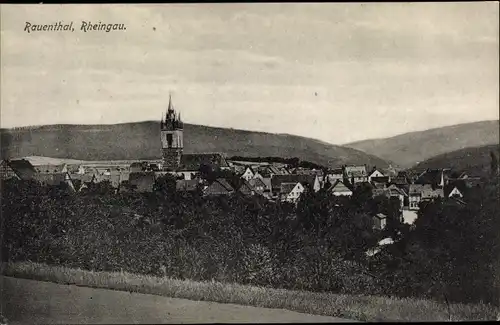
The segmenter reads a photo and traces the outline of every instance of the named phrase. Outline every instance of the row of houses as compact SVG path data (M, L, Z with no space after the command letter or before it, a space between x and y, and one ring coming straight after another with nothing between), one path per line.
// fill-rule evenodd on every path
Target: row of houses
M480 179L463 174L456 175L449 169L426 170L420 173L399 172L389 169L382 170L375 167L368 171L367 166L344 166L335 169L323 170L300 168L290 168L284 164L239 162L226 160L224 155L215 153L206 154L187 154L182 156L181 168L174 172L162 171L161 162L135 162L131 164L107 165L41 165L33 166L27 159L3 160L0 165L0 177L4 179L12 177L24 180L33 179L48 185L57 185L64 182L76 191L83 191L89 184L107 181L116 189L131 190L142 192L152 192L156 179L168 173L177 177L176 190L181 191L192 191L200 189L207 195L229 195L236 192L241 192L248 195L261 195L269 199L292 202L296 202L307 189L316 192L323 189L336 196L351 196L356 187L366 185L371 186L373 195L399 198L401 209L417 210L421 202L441 197L461 199L468 190L480 183ZM235 185L224 177L209 182L201 177L199 168L204 165L219 170L231 170L242 179Z

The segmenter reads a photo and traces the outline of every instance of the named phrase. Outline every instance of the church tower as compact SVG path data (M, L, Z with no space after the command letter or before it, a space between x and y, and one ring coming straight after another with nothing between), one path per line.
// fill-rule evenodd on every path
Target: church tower
M163 170L169 171L173 171L179 168L182 154L183 152L183 123L180 116L180 112L177 116L172 103L171 95L170 94L168 108L164 119L162 115L161 126L161 139L163 163Z

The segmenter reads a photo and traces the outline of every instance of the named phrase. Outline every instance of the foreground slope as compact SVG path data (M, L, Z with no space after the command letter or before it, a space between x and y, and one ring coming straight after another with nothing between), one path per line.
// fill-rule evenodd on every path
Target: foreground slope
M491 158L490 153L493 152L498 158L500 155L499 144L495 145L491 145L478 147L467 148L436 156L414 166L415 168L420 170L430 168L452 168L458 171L465 172L469 175L474 176L486 176L490 174Z
M445 153L470 147L477 147L499 143L499 120L493 120L462 124L431 129L425 131L413 132L400 135L391 138L367 140L344 145L382 158L394 162L402 167L410 167L417 163Z
M88 288L0 276L3 286L4 301L6 314L9 324L50 323L54 324L67 323L79 324L92 323L124 324L129 323L159 324L200 323L230 323L317 322L346 322L350 321L334 317L305 314L281 309L273 309L198 301L111 290Z
M29 156L43 156L57 158L68 158L82 160L116 160L139 159L156 159L161 157L160 130L160 122L143 122L108 125L53 125L1 130L1 158L15 158ZM336 166L344 164L361 164L374 165L382 167L388 165L385 161L379 158L354 149L327 144L320 141L298 136L257 132L184 124L184 153L214 152L223 152L230 156L236 155L240 156L263 157L267 156L290 157L295 157L328 166Z

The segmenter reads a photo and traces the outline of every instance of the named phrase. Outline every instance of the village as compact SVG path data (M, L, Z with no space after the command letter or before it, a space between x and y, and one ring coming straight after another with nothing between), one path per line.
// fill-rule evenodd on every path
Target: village
M33 164L27 159L3 160L0 166L0 179L35 180L44 185L55 186L65 183L70 191L78 193L92 190L93 185L104 182L110 185L116 193L125 191L146 192L153 192L156 180L160 177L170 174L176 178L176 191L181 192L201 191L203 196L225 196L237 194L247 196L261 196L271 201L278 201L296 204L306 191L326 191L335 196L350 197L358 186L367 186L371 189L373 197L381 196L398 199L403 222L412 223L416 218L416 213L421 202L444 198L465 205L463 198L467 193L481 182L481 178L458 172L448 168L405 171L390 167L381 169L375 166L359 165L329 166L321 168L305 168L284 163L270 162L259 162L230 159L223 153L183 154L183 123L180 117L180 113L176 113L170 97L167 112L162 120L160 133L163 159L147 161L129 161L91 162L79 164ZM383 228L386 223L384 215L374 216L378 228ZM205 169L220 176L214 178L206 176ZM239 181L235 182L230 179L238 176Z

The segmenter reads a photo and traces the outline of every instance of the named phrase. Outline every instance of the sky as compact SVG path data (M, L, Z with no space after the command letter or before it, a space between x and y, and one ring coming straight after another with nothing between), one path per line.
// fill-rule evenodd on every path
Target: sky
M117 5L88 4L80 5L1 5L1 102L0 127L5 128L33 125L58 124L110 124L159 119L166 109L170 92L174 105L186 123L305 136L337 144L372 138L382 138L403 133L448 125L499 118L499 2L446 3L318 3L314 4L280 3ZM25 24L53 24L60 21L73 24L75 32L46 31L26 33ZM85 32L80 29L82 22L124 24L126 30Z

